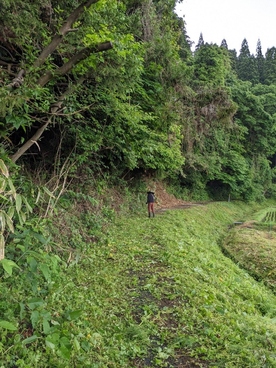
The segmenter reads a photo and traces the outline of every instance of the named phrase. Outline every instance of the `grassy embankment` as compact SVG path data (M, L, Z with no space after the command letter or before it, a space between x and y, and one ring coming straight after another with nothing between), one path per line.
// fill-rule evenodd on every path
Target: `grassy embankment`
M226 367L245 368L276 367L276 296L261 283L255 280L222 253L221 247L229 225L238 220L251 219L246 213L252 213L253 208L248 205L231 203L216 203L203 206L195 206L188 209L161 212L153 219L148 219L145 214L119 217L98 242L88 243L82 249L72 253L68 262L60 262L58 275L37 289L45 291L36 302L26 302L31 295L16 296L21 303L21 318L35 322L29 333L24 336L17 331L8 331L5 338L14 344L6 347L2 336L2 347L0 351L0 361L5 368L13 366L4 362L7 356L15 362L14 367L54 367L58 368L77 367L107 368L156 367ZM6 289L10 279L1 277L1 285ZM17 288L10 283L9 293ZM228 238L228 252L232 243ZM20 274L15 274L15 280L20 278ZM42 272L46 281L48 275ZM271 259L275 252L271 250ZM22 308L23 302L28 307Z

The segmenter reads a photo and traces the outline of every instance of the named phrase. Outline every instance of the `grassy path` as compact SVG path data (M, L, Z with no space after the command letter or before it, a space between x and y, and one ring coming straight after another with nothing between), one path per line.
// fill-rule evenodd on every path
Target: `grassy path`
M276 368L276 297L269 289L256 281L223 254L220 245L227 233L229 224L242 219L245 213L253 210L249 205L230 203L214 203L208 205L161 212L153 219L148 219L145 214L117 218L98 242L83 242L83 248L70 254L70 262L57 263L55 255L48 259L55 265L54 272L45 266L45 257L35 264L32 254L27 259L29 265L24 272L24 262L20 263L23 272L15 271L12 279L2 275L1 284L3 320L13 321L14 331L2 327L0 339L0 368L138 368L146 367L157 368L199 367L236 368ZM34 273L29 284L28 274L32 268ZM34 274L38 277L34 283Z
M135 217L120 219L109 235L107 246L108 257L114 278L114 284L119 300L124 306L120 314L123 338L119 350L123 349L126 354L121 361L113 362L110 366L123 367L276 367L275 319L276 311L276 299L274 295L257 283L228 259L224 257L218 244L228 225L242 216L241 209L231 204L214 204L181 211L169 211L153 219Z

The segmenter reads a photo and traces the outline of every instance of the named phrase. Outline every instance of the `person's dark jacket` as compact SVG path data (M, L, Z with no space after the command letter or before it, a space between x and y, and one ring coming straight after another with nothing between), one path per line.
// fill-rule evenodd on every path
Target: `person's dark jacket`
M147 192L147 202L145 203L154 203L155 202L154 193L154 192Z

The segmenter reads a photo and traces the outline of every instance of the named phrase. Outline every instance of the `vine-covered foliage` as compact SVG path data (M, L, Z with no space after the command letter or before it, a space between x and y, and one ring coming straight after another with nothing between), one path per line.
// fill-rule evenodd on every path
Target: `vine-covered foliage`
M275 154L274 63L274 48L268 50L264 58L258 41L256 58L250 52L245 38L238 57L235 50L228 50L226 39L221 46L205 43L202 36L193 54L184 23L174 12L175 1L129 0L108 2L104 0L70 1L50 1L16 2L5 0L2 5L0 35L0 118L2 153L35 171L44 170L50 176L57 166L69 161L71 174L88 169L95 174L103 171L114 177L122 177L129 171L149 171L157 172L177 183L184 195L191 197L206 197L259 199L273 192L273 158Z

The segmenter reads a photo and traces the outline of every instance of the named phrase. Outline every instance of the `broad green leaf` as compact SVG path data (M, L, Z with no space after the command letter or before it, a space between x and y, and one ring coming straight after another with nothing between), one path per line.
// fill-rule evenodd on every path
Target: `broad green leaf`
M6 182L5 178L1 177L0 178L0 193L3 193L6 187Z
M9 275L11 276L12 274L13 268L17 268L21 269L20 268L14 261L7 259L2 259L0 262L2 265L4 269L8 274Z
M16 194L15 198L16 208L17 213L19 213L22 207L22 196L20 194Z
M26 221L26 217L25 213L21 211L22 212L18 213L18 217L19 219L20 225L24 225L24 224Z
M66 314L66 318L71 321L74 320L78 319L82 313L82 310L77 310L75 311L67 311Z
M48 335L51 329L50 325L47 319L43 319L43 333L47 335L47 333Z
M1 195L0 193L0 200L1 198L4 202L8 202L9 201L7 197L8 196Z
M48 266L44 264L41 264L40 263L39 268L41 271L46 280L47 281L51 281L51 276L50 271Z
M39 298L33 298L29 300L27 304L31 310L32 309L33 309L39 306L42 306L44 303L43 299Z
M14 213L15 211L13 206L10 206L7 212L7 215L12 219L14 215Z
M43 187L43 189L47 195L48 194L51 198L55 198L56 197L52 194L54 193L51 193L47 187Z
M6 212L5 216L7 227L8 227L10 232L14 233L14 227L12 219L9 217L7 213Z
M22 199L24 203L26 206L28 212L31 213L32 213L33 209L32 208L28 202L26 197L24 196L22 196Z
M22 341L22 344L25 345L31 343L39 338L38 337L37 335L36 335L32 335L34 336L29 337Z
M73 343L74 341L74 346L77 351L80 351L80 344L77 338L75 337L74 336L74 340Z
M50 341L46 339L46 346L50 348L51 350L55 350L56 349L56 345Z
M33 310L35 311L32 311L30 319L31 319L32 327L35 328L39 319L40 314L39 313L37 310Z
M30 268L30 269L32 272L36 272L37 270L37 262L35 258L33 257L27 257L27 260L29 264Z
M3 160L1 158L0 161L0 170L4 176L8 178L9 177L9 173L7 168Z
M22 321L23 317L25 311L25 307L24 303L19 303L20 309L20 318Z
M9 177L7 180L11 191L12 196L15 198L16 196L16 191L12 181Z
M38 233L34 233L34 237L42 244L44 245L51 239L47 239L42 235Z
M50 342L56 346L59 345L60 341L60 334L57 332L52 334L48 336L47 335L46 341Z
M70 358L72 348L69 339L66 337L62 337L60 340L60 346L59 350L61 354L63 357L64 358L69 360Z
M3 320L1 320L0 323L0 327L1 327L8 330L12 331L16 331L17 329L17 327L13 324L10 322Z
M39 189L38 192L37 197L35 203L36 205L39 201L41 195L41 191Z
M71 344L69 339L65 336L63 336L62 338L61 336L60 343L60 344L64 346L69 349L71 348Z

